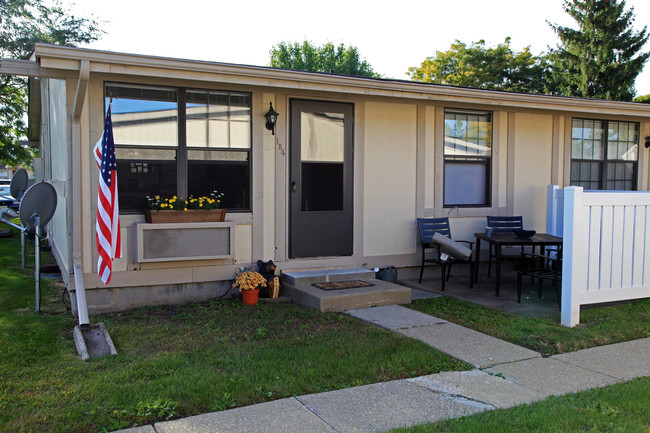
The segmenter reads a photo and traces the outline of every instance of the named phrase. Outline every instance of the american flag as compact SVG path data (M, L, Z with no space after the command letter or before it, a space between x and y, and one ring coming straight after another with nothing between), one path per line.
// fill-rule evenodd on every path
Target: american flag
M98 274L104 284L109 284L111 277L113 258L122 258L121 237L119 219L116 161L111 115L112 103L106 115L104 133L95 146L94 153L99 169L99 185L97 205L96 230L96 237L98 253Z

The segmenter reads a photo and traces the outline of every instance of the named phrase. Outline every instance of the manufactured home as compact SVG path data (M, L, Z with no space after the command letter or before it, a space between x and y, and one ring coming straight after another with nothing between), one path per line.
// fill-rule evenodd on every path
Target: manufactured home
M351 266L417 266L420 262L416 217L449 215L455 238L469 239L484 228L487 215L523 215L525 228L545 231L547 185L582 186L587 189L648 191L650 176L650 105L643 104L491 91L396 80L368 78L128 54L37 44L31 61L2 60L0 72L28 76L30 95L29 138L41 148L35 167L38 179L49 181L58 193L58 208L46 231L68 288L74 293L73 265L76 261L85 286L89 312L100 313L148 305L208 299L227 293L238 267L272 259L281 269ZM105 116L111 100L117 163L123 258L114 260L111 283L104 285L98 277L95 238L98 172L92 149L103 133ZM181 197L208 195L214 191L223 194L222 204L227 210L225 222L148 224L145 220L146 196ZM268 125L266 116L271 109L278 113L276 125Z

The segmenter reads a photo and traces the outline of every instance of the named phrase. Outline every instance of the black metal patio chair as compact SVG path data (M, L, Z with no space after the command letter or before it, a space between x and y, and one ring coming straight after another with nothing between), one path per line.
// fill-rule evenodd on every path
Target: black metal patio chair
M449 279L451 272L451 268L454 263L469 261L470 267L470 288L473 288L473 276L474 272L473 249L474 242L466 241L462 240L454 241L451 236L450 226L448 217L442 218L417 218L417 222L422 250L422 259L419 280L421 284L425 264L430 263L440 265L441 271L442 290L444 291L445 287L445 282ZM433 255L429 258L426 258L427 250L432 250ZM458 243L468 244L468 248L459 245ZM469 249L469 257L466 256L467 252L463 249Z
M521 267L517 273L517 302L521 303L522 277L530 277L533 284L536 278L539 284L538 295L541 299L544 281L551 281L552 286L555 288L557 303L561 308L561 290L562 266L561 251L555 256L526 253L521 253Z
M492 234L509 233L513 233L513 230L518 229L523 229L523 216L487 216L487 227L492 227ZM487 276L490 278L492 258L496 258L496 252L491 244L489 244L488 267L488 271ZM522 253L524 252L522 246Z

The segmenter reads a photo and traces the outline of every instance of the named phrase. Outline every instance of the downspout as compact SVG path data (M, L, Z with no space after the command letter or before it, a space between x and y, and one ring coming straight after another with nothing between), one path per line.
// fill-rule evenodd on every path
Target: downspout
M83 159L81 153L81 118L88 86L90 69L90 63L86 60L81 60L80 65L78 82L72 115L72 137L71 149L72 155L71 174L72 196L72 217L69 221L72 235L72 248L73 268L78 320L80 329L87 329L89 325L88 312L83 278L82 259L82 236L85 224L83 219L81 186L83 181Z

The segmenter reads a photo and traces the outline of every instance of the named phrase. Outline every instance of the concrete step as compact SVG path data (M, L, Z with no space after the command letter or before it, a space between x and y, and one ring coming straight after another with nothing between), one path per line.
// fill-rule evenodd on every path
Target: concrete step
M281 279L283 286L291 286L295 287L309 285L316 283L341 281L375 279L375 273L371 270L363 268L326 268L328 269L290 270L282 272Z
M411 300L411 288L375 279L364 278L363 281L373 284L373 286L335 290L324 290L310 284L297 286L283 285L284 294L291 298L293 303L324 312L340 312L355 309L398 304L409 304ZM337 281L346 281L347 279L338 279Z

